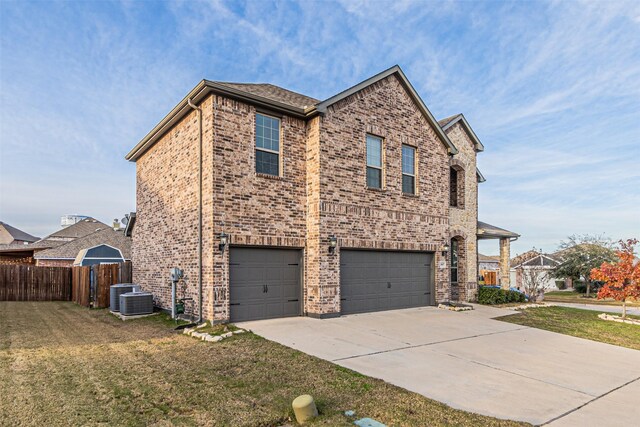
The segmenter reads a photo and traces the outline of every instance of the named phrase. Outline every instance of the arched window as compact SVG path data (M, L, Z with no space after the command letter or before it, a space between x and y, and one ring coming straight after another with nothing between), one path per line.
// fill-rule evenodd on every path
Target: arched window
M451 238L450 245L450 301L456 301L465 300L467 296L466 293L466 275L465 271L466 261L466 249L464 237L460 236Z

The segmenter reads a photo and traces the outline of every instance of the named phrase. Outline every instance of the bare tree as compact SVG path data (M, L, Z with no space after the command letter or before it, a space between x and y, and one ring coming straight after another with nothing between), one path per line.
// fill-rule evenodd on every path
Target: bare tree
M521 267L518 269L521 273L523 286L525 294L529 297L529 302L536 302L539 297L544 291L544 284L548 277L547 271L540 266L528 266L526 267Z

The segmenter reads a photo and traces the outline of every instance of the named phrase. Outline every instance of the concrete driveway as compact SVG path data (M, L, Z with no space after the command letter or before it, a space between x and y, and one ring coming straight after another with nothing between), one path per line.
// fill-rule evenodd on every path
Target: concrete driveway
M500 418L526 421L536 425L571 426L608 426L637 425L640 414L640 351L633 350L498 321L494 317L514 313L510 311L475 305L476 310L468 312L452 312L431 307L355 315L323 320L302 317L246 322L239 325L266 338L445 403L455 408Z

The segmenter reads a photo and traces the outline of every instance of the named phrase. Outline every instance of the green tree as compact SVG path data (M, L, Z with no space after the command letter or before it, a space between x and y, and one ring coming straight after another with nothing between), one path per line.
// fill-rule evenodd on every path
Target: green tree
M563 279L570 278L575 281L583 278L586 286L586 297L590 295L591 286L592 282L591 277L591 270L599 267L605 262L613 262L617 260L611 240L602 236L582 235L573 235L568 237L566 241L562 241L559 246L559 250L556 254L560 259L560 263L552 272L553 277L557 279Z

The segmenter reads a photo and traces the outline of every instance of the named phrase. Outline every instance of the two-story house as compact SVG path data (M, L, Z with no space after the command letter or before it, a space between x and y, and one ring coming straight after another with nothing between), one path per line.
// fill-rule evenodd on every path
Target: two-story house
M170 308L169 270L174 266L185 270L185 281L178 286L179 297L192 297L194 314L215 321L233 321L303 315L321 318L354 313L432 305L442 301L474 299L477 285L477 186L482 177L476 168L476 154L484 148L462 114L438 122L397 65L328 99L321 101L272 85L202 81L125 157L137 165L137 220L133 236L134 281L153 293L158 306Z

